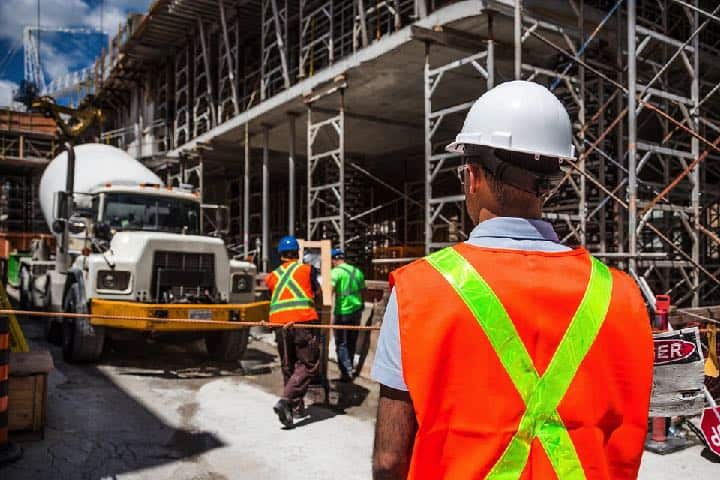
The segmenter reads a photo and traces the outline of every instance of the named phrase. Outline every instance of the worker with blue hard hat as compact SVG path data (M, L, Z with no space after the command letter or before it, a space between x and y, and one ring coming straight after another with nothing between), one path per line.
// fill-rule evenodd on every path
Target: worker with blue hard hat
M312 266L299 262L299 241L293 236L284 236L279 242L278 249L281 259L281 265L267 276L266 283L271 293L269 322L274 324L311 323L318 321L318 315L315 305L315 299L320 290L316 271ZM273 408L281 423L287 428L292 428L296 418L306 416L303 399L311 381L318 371L320 364L320 352L318 336L314 329L302 328L277 328L275 331L284 383L283 395Z
M364 305L362 293L365 288L365 280L363 272L355 266L350 264L346 261L344 251L339 248L333 248L331 252L333 267L331 273L331 279L335 296L334 315L334 324L339 325L352 325L356 326L360 324ZM353 365L358 334L358 330L334 330L335 344L338 363L341 374L340 380L348 382L352 381L356 375Z

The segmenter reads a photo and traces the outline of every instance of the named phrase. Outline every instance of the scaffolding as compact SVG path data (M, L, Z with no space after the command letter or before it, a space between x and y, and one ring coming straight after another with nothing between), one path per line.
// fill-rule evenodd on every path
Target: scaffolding
M720 141L720 6L709 0L560 0L553 2L510 0L461 1L421 0L159 0L123 45L118 46L97 62L113 67L98 77L97 96L123 111L129 102L123 95L144 75L154 76L155 114L145 125L168 125L166 135L157 134L174 154L220 160L231 166L237 186L232 189L233 224L245 252L255 249L252 239L259 238L265 264L276 232L294 231L309 238L330 238L349 249L376 255L417 247L427 252L467 238L472 226L463 206L464 197L454 174L460 158L444 151L474 99L495 84L519 78L544 84L562 100L572 119L576 160L563 163L563 179L546 197L544 217L553 223L563 242L587 248L592 254L631 273L651 304L655 293L669 293L679 306L694 306L720 302L720 169L716 166ZM379 152L372 146L390 129L409 139L397 151ZM382 55L407 66L396 80L386 70L365 74ZM377 85L388 98L370 101L355 96L375 94L364 83ZM116 114L116 123L133 122L128 113ZM382 50L399 37L404 43ZM296 208L302 195L303 214Z

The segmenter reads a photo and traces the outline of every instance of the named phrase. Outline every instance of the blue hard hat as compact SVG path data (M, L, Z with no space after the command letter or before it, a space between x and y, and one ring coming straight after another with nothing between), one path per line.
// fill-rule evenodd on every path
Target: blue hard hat
M295 236L286 236L281 238L278 247L278 251L279 253L299 251L299 244Z
M345 255L343 250L339 248L333 248L331 252L331 257L334 258L343 258L346 256Z

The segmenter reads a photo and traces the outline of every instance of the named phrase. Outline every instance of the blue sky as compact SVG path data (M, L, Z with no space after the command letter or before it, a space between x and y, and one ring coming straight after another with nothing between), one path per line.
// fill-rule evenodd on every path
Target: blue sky
M40 26L45 27L81 27L101 30L107 35L114 36L120 23L124 22L130 12L146 12L153 0L40 0ZM25 25L36 25L38 0L0 0L0 106L10 105L12 92L23 78L23 49L22 32ZM95 58L107 43L107 38L104 34L76 35L56 33L41 33L40 42L40 58L47 82L58 76L81 69L92 64Z

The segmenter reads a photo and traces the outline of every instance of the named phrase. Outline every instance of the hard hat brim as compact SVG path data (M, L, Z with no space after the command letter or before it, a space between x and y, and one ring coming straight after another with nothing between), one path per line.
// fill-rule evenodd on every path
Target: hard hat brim
M509 148L505 145L497 145L493 143L471 138L471 136L467 134L459 134L457 140L449 144L445 148L445 150L450 153L464 153L463 145L469 145L484 146L493 148L497 148L508 151L556 158L568 160L574 160L576 159L574 146L572 144L569 149L569 155L560 155L556 152L544 152L519 148Z

